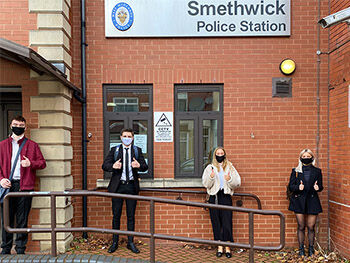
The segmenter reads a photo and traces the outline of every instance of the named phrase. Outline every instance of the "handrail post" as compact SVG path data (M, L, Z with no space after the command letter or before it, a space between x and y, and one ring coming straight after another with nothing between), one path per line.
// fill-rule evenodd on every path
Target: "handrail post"
M56 230L55 232L56 224L56 195L51 193L50 197L51 205L51 254L53 257L57 257L57 252L56 235Z
M249 261L250 263L254 263L254 214L253 212L249 212L249 243L250 247L249 252Z
M284 215L280 215L280 243L284 248L285 244L285 219Z
M155 261L155 240L154 236L155 228L155 222L154 217L155 219L154 213L155 209L154 204L155 204L153 200L151 200L150 203L150 235L151 233L150 242L150 262L154 263Z

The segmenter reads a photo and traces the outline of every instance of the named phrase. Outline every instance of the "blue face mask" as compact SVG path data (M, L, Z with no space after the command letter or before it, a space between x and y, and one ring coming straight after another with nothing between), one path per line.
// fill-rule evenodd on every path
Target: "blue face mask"
M133 139L133 138L122 137L121 139L123 144L128 146L129 145L132 143Z

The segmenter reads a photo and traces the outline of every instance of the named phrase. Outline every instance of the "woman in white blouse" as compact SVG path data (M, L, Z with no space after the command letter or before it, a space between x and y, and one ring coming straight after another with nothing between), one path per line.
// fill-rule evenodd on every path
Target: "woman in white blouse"
M205 169L202 176L202 182L209 195L209 203L232 206L232 199L231 197L235 188L239 187L241 183L241 179L238 173L230 161L227 160L225 149L222 147L217 147L214 152L211 164L208 165ZM224 210L210 209L210 215L214 236L214 240L226 241L233 242L232 227L232 211ZM217 257L221 257L224 252L222 246L218 246ZM231 254L230 247L225 247L225 253L226 257L231 258Z

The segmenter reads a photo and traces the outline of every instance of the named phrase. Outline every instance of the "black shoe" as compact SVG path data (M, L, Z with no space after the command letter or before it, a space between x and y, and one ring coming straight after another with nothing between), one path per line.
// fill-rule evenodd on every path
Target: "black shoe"
M2 249L1 253L2 255L11 254L11 251L6 249Z
M136 247L134 243L128 243L127 246L127 248L133 252L134 253L140 253L139 249Z
M299 256L302 257L300 256L305 256L305 253L304 246L305 245L299 247Z
M225 252L225 254L227 258L231 258L232 256L231 252Z
M224 252L219 252L219 250L216 254L217 257L222 257L223 253Z
M314 253L314 247L313 246L309 246L308 252L308 256L311 257Z
M112 253L116 251L118 248L118 243L115 242L114 241L110 247L109 246L108 253Z

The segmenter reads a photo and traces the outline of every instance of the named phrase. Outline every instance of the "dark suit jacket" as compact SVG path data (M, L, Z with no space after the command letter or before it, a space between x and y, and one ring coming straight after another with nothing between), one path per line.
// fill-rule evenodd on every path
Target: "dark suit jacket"
M309 214L317 214L322 212L322 209L318 193L323 190L322 174L321 169L316 167L312 166L310 168L310 177L307 183L305 179L303 173L299 173L296 177L296 172L293 168L290 178L289 184L289 188L293 193L290 200L289 210L296 212L294 213ZM301 179L304 185L304 190L300 192L299 187ZM320 190L316 191L314 189L314 185L316 180Z
M114 158L114 154L117 146L116 147L112 147L109 153L106 157L102 166L103 171L112 172L112 176L108 186L108 191L114 193L115 193L119 186L120 181L123 169L123 166L119 169L114 169L113 166L116 160ZM139 191L139 180L138 171L145 171L149 168L148 167L143 156L141 148L137 147L136 147L138 151L138 158L136 158L134 150L134 148L131 144L131 159L132 161L134 157L140 164L140 168L132 169L134 179L134 183L137 194ZM123 163L123 151L119 151L117 158L117 160L121 159L122 165Z

